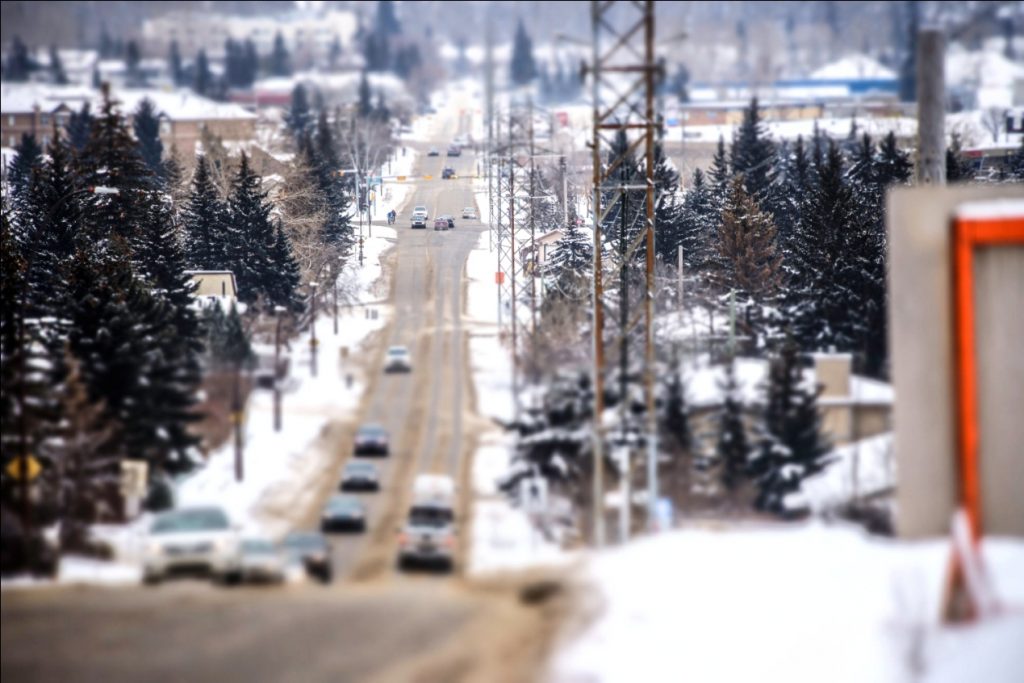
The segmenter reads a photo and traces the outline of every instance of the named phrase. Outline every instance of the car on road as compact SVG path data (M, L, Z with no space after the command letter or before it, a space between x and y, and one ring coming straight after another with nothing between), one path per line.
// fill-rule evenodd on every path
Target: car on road
M428 208L424 205L416 205L413 210L412 215L412 219L421 218L424 220L428 219L429 215Z
M447 154L448 157L457 157L461 156L461 148L458 144L453 144L448 147Z
M143 581L148 584L158 583L169 576L181 574L201 574L226 583L236 583L242 579L241 541L237 527L233 525L224 510L216 506L196 506L175 509L158 515L151 524L145 546L143 564Z
M451 215L446 214L441 217L447 221L449 229L455 229L455 218Z
M474 207L465 207L462 211L462 219L477 219L476 211Z
M359 427L355 435L353 451L355 455L376 455L387 456L389 453L389 437L387 432L384 427L378 424L367 424Z
M439 156L439 150L435 147L430 147L426 156L433 157Z
M442 172L442 179L452 179L456 178L456 173L453 167L445 167Z
M416 217L414 216L411 222L411 229L425 229L427 223L426 218Z
M282 545L292 563L302 566L308 575L315 577L324 583L331 583L333 576L333 568L331 560L331 548L326 538L322 533L306 531L288 533L282 541Z
M405 346L390 346L386 354L384 369L385 373L402 372L412 372L412 366L411 355Z
M330 498L321 515L321 530L326 533L337 531L347 531L364 532L366 528L366 506L360 499L351 496L335 495Z
M247 582L264 582L279 583L284 581L287 564L287 557L283 550L275 544L272 540L264 538L246 538L241 541L241 571L243 580Z
M407 569L421 567L439 569L445 571L453 571L457 542L456 532L449 507L437 506L424 503L415 505L411 508L407 522L399 532L398 568Z
M439 474L421 474L416 476L413 483L413 498L415 502L436 507L440 506L447 507L450 511L454 505L456 493L456 486L452 477Z
M339 487L341 491L378 491L380 487L379 474L376 466L372 463L360 460L354 460L347 463L343 469L341 481Z
M434 221L434 227L433 225L435 231L440 230L449 230L449 224L446 218L439 216Z

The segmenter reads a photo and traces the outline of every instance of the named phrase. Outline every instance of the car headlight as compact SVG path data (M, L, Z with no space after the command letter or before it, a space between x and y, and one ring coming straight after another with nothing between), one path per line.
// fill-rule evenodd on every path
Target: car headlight
M162 546L159 542L155 541L149 541L146 546L146 553L153 555L158 555L162 554L163 550Z

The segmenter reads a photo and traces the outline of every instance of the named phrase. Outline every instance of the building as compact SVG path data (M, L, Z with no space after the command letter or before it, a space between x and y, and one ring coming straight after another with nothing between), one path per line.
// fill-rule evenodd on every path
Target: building
M236 281L232 271L190 271L187 273L196 285L196 289L193 293L197 299L237 299L237 293Z
M818 354L813 357L814 365L803 372L806 385L820 387L821 391L817 401L822 420L822 429L833 445L840 446L891 431L891 415L895 395L890 384L851 373L852 357L848 354ZM700 367L684 373L687 391L687 400L691 410L691 426L702 448L711 451L714 447L717 414L723 402L722 386L725 380L725 368L721 365ZM764 359L737 358L733 362L740 397L746 412L752 416L763 407L764 393L769 374L769 361Z
M247 142L255 139L257 117L238 105L215 102L187 90L121 89L112 93L120 103L121 110L129 118L140 102L147 98L153 102L161 120L160 137L167 151L173 148L187 157L193 155L204 130L228 142ZM103 104L99 91L79 86L57 86L34 83L4 83L0 108L0 141L4 147L15 147L23 134L34 134L44 146L49 143L55 122L58 127L66 125L72 111L78 111L87 101L95 114Z

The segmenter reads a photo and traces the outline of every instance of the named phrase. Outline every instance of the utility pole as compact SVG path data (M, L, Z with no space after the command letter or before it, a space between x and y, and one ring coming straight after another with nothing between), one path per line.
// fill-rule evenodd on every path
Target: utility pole
M280 357L281 345L281 331L282 315L286 309L281 306L275 306L274 310L276 318L275 331L274 381L273 409L274 415L274 432L280 432L282 427L281 394L280 386L281 374L281 361Z
M244 475L244 459L243 446L241 393L240 388L241 360L235 360L234 365L232 397L232 417L234 441L235 471L235 479L239 482L243 481Z
M919 185L942 185L946 184L944 120L945 112L944 37L939 29L926 29L919 32L917 46L918 142L917 181Z
M533 103L532 96L528 96L528 139L529 161L529 222L531 259L529 276L530 280L530 307L531 321L530 338L533 339L536 333L537 323L536 269L537 263L535 212L536 190L535 175L536 177Z
M623 309L628 302L629 279L625 270L634 266L638 249L646 249L642 316L631 318L620 309L618 329L611 333L610 346L620 349L620 400L626 401L632 330L643 319L645 344L643 382L646 412L649 511L653 511L657 497L657 438L654 393L653 305L654 287L654 140L659 128L654 109L655 76L659 69L654 57L654 0L627 2L591 1L592 61L587 70L592 80L593 136L592 140L594 247L593 353L594 357L594 542L599 545L604 542L603 487L605 349L604 308L618 303ZM602 226L616 204L622 213L618 248L608 255L608 273L604 272ZM644 227L635 238L628 238L629 222L627 196L627 192L645 193ZM639 183L625 169L633 152L643 149L646 177ZM603 279L619 275L618 301L606 301ZM618 143L621 135L627 139L623 149Z
M317 302L317 282L309 282L311 290L311 309L310 332L311 371L311 377L317 377L317 346L318 344L316 336Z
M517 342L517 310L518 305L516 283L518 276L516 269L516 254L517 244L515 238L515 177L514 160L510 160L509 169L509 218L508 229L510 242L511 312L511 348L512 370L512 383L514 418L517 423L520 417L520 401L518 381L519 377L519 358ZM510 145L510 156L512 147Z

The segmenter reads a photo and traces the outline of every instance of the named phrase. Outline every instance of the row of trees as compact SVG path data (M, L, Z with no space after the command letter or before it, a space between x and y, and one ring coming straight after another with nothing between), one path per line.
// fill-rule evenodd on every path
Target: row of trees
M303 274L337 273L339 258L309 257L314 251L342 255L352 247L344 189L332 198L322 183L338 166L320 155L336 143L319 132L308 136L296 176L299 188L311 187L308 197L285 197L272 205L246 154L230 170L212 143L203 147L213 156L199 156L188 189L174 154L164 154L152 105L143 101L129 125L108 94L95 116L86 106L72 117L67 130L55 130L45 155L30 135L17 148L3 199L2 254L3 310L0 319L3 401L2 441L5 466L29 453L43 464L34 522L62 521L70 543L83 543L82 524L120 514L117 486L122 458L142 459L150 464L152 505L167 504L167 478L190 470L197 461L200 443L191 425L199 419L196 396L206 370L242 362L249 354L246 326L274 306L283 306L294 316L305 309L298 291ZM245 323L237 311L203 310L194 300L190 270L231 270L236 276L239 299L248 304ZM14 480L4 475L2 501L6 520L21 500Z

